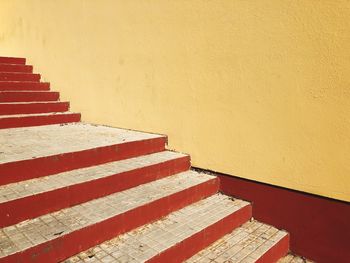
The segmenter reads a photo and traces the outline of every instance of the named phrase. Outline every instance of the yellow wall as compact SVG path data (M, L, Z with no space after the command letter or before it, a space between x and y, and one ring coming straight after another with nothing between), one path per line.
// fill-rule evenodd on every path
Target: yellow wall
M292 1L270 0L175 0L59 0L0 0L0 55L26 56L51 84L53 89L61 91L64 100L70 100L74 111L82 112L84 121L168 134L171 148L192 154L193 165L255 180L344 200L350 200L350 0L296 0Z

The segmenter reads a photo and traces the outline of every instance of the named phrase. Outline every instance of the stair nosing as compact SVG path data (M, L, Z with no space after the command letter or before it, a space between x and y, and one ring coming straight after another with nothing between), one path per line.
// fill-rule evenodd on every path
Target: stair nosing
M9 130L4 129L0 131L0 143L7 144L6 149L2 148L2 159L0 159L0 165L12 163L20 161L33 160L33 158L38 158L47 157L81 151L124 144L130 142L135 142L160 138L166 138L165 135L156 134L138 131L134 131L120 128L115 128L99 125L95 125L81 122L77 123L63 125L57 124L38 126L13 128ZM75 145L67 150L66 144L69 142L62 143L62 140L60 139L61 144L59 148L55 147L53 149L43 148L41 146L47 145L47 140L61 132L62 128L68 134L64 135L65 139L74 139L68 136L71 136L80 135L87 133L92 134L92 137L87 137L88 140L94 139L101 134L107 134L103 141L94 141L85 145ZM15 153L9 151L13 151L13 147L17 147L19 141L24 135L22 134L29 134L26 136L36 136L36 139L41 140L45 143L41 144L36 143L32 145L32 141L27 141L27 146L32 150L36 151L36 155L31 154ZM54 144L58 142L56 136L54 140L49 142ZM4 158L4 156L9 154L9 157ZM40 147L40 151L36 147Z
M3 105L15 105L19 104L23 105L38 104L54 104L69 103L69 101L29 101L27 102L0 102L0 106Z
M48 192L78 184L85 183L106 178L113 175L135 170L140 168L158 164L168 161L175 160L182 157L189 156L184 154L168 151L159 152L150 154L112 162L107 163L84 168L80 168L47 176L21 181L0 186L0 206L2 203L11 202L23 198ZM15 191L22 187L25 188L35 185L31 193L27 193ZM10 188L13 193L17 193L18 196L6 199L4 197ZM38 188L36 187L45 181L47 188ZM91 175L97 172L101 173L101 169L103 173L96 176ZM62 185L63 179L66 179L66 183ZM152 158L159 158L159 160L152 160ZM75 178L69 182L69 178ZM150 161L146 164L141 162ZM75 179L80 177L80 180ZM55 186L50 188L53 184ZM57 182L61 182L58 185Z
M201 259L206 260L220 261L230 260L233 262L254 262L260 258L275 245L289 234L283 230L280 230L272 226L255 220L252 220L235 229L235 230L219 239L215 242L187 260L186 263L192 263ZM250 248L253 250L249 252Z
M104 249L116 258L125 255L126 246L130 245L133 250L130 254L129 262L145 262L164 252L187 239L196 235L207 228L217 223L228 216L251 204L240 199L233 199L227 196L218 193L171 213L171 214L154 222L149 223L131 231L99 244L68 259L64 262L72 262L70 260L84 254L88 254L98 247ZM115 248L121 246L119 251Z
M24 83L28 84L26 83L37 84L47 84L51 82L43 82L28 80L0 80L0 84L2 84L6 82L7 83ZM31 73L24 73L22 74L28 74L39 75L41 74ZM17 72L16 72L16 74L21 74Z
M3 93L59 93L58 91L46 90L0 90L0 94Z
M80 113L68 111L64 111L66 112L56 112L38 113L21 114L5 115L0 115L0 119L15 118L23 118L32 117L49 116L66 115L79 114L81 114Z
M19 253L26 250L54 240L60 237L65 236L88 227L102 222L147 204L163 198L209 181L215 179L211 176L190 171L181 173L132 188L103 197L89 201L88 202L35 218L24 221L17 224L0 229L0 233L3 238L2 243L10 242L8 249L16 245L16 249L6 253L5 255L0 255L0 259ZM62 221L75 220L70 226L66 226L60 229L57 225L50 229L46 229L46 237L41 235L36 244L27 245L21 248L19 244L15 245L9 236L18 236L20 231L14 230L29 227L27 232L21 232L23 236L27 237L27 241L34 242L28 236L32 226L37 230L41 227L47 227L45 220L49 218L54 218L54 221L64 225ZM143 194L148 188L151 189L153 196L149 194L145 197ZM103 209L109 209L109 214L102 216L102 211L107 212ZM79 218L75 217L77 210L82 213ZM63 232L56 236L55 232L63 230ZM42 234L45 229L40 229L40 233ZM86 220L90 216L90 223ZM41 220L41 224L35 225ZM169 185L174 187L171 190ZM66 217L64 217L65 214L70 214ZM74 222L75 228L72 226Z

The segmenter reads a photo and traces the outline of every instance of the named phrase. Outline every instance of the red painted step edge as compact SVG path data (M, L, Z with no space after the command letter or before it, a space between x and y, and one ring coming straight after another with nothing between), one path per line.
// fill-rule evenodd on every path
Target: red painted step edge
M217 192L219 184L217 178L208 181L176 193L159 199L147 204L128 211L122 214L93 225L57 238L26 250L0 259L0 262L43 262L47 263L54 262L58 262L100 243L113 238L118 235L129 231L133 229L158 219L186 206L209 196Z
M100 147L85 150L76 152L65 153L49 156L13 162L0 164L0 185L21 181L53 174L79 168L87 167L109 162L125 159L142 155L158 152L165 150L166 137L160 137L146 140L128 142L119 144Z
M40 81L41 75L39 74L27 73L23 73L10 72L6 73L0 73L0 81L33 81L37 82Z
M26 63L26 59L25 58L13 57L0 57L0 63L7 64L24 64Z
M24 220L37 217L41 215L53 212L85 202L121 191L168 176L188 170L190 167L190 160L189 156L185 156L179 158L129 171L90 181L30 196L0 204L0 228L18 223Z
M157 263L168 262L182 262L187 259L191 257L217 240L227 234L231 232L236 228L246 222L251 218L252 214L252 206L249 204L226 217L212 225L201 231L159 254L147 262Z
M256 263L267 263L276 262L288 253L289 249L289 234L288 234L284 237L271 248L256 261Z
M81 114L79 113L66 113L64 114L58 114L42 115L32 116L12 117L0 118L0 129L15 128L24 127L39 126L55 124L62 124L75 122L79 122L81 119Z
M28 73L32 73L33 71L33 66L29 65L11 64L0 64L0 72L17 72Z
M31 103L0 103L0 119L2 114L3 115L25 114L29 114L40 113L61 112L65 112L69 110L69 102L53 102L37 103L33 102Z
M41 101L57 101L59 98L59 92L57 92L47 91L49 92L43 91L38 92L34 91L0 91L0 102L20 102Z
M28 91L43 90L43 91L51 89L50 88L50 83L41 82L23 81L0 81L0 91L19 91L23 90L24 91Z

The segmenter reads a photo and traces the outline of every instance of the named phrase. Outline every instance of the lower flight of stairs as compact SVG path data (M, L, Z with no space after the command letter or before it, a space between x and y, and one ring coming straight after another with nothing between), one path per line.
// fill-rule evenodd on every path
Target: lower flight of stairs
M196 262L276 262L289 252L289 236L286 232L252 219L252 204L219 193L219 178L190 170L190 157L184 154L166 150L167 136L82 123L77 119L70 121L66 119L54 119L50 116L68 115L66 103L43 101L20 101L24 93L14 102L5 102L4 98L17 98L14 94L28 85L13 85L17 90L9 97L3 88L0 107L0 199L0 262ZM0 80L25 82L29 79L37 84L40 79L31 73L32 67L26 67L24 59L0 57L0 70L6 70L11 72L0 73Z

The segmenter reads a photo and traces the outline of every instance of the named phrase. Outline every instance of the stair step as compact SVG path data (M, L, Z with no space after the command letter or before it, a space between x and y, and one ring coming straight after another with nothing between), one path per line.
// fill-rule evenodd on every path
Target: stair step
M86 262L90 259L94 262L181 262L194 254L206 246L245 222L249 219L251 210L249 203L241 200L233 200L226 196L220 194L216 194L173 213L162 219L141 227L130 232L98 245L68 259L64 262Z
M21 73L13 72L9 72L7 73L0 73L0 81L36 81L36 82L40 81L41 76L40 74L28 73Z
M104 241L112 238L119 234L124 233L149 222L157 219L185 206L209 196L218 191L218 179L212 176L188 171L175 175L91 201L33 219L24 221L18 224L1 229L0 234L0 262L46 262L57 262Z
M27 114L5 115L0 115L0 129L16 128L21 127L25 127L38 126L54 124L63 124L75 122L79 122L81 118L80 113L64 112L55 112L53 113L45 113Z
M15 72L28 73L32 73L33 71L33 66L29 65L13 64L8 64L0 63L0 72Z
M0 57L0 63L3 64L24 64L26 63L26 59L25 58L13 57Z
M0 81L0 91L45 91L50 89L50 83L41 82L25 81Z
M1 119L1 115L5 115L26 114L40 113L61 112L65 112L69 110L69 102L14 102L10 103L0 103L0 117Z
M235 262L243 263L266 262L275 262L286 254L289 248L289 235L285 231L281 231L271 226L255 221L251 221L246 223L242 226L236 229L231 233L226 235L185 262L187 263L202 262Z
M69 171L54 175L23 181L2 186L0 186L0 219L1 217L0 227L11 225L27 219L36 217L51 212L68 207L123 190L142 184L188 170L190 166L189 156L183 154L167 151L156 153L85 168Z
M57 101L59 98L59 92L47 91L0 91L0 102L22 102L43 101Z
M313 261L311 261L302 257L295 255L289 254L277 261L279 263L313 263Z
M0 185L21 181L71 170L129 158L161 151L165 150L166 136L108 127L81 123L74 123L65 125L53 125L23 128L4 129L0 130L0 143L1 147L0 156Z

